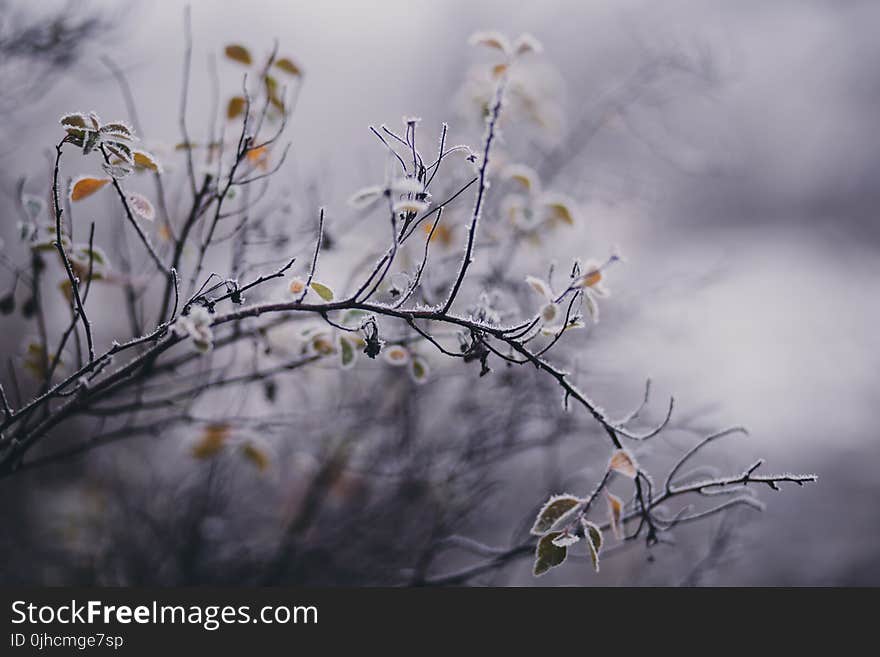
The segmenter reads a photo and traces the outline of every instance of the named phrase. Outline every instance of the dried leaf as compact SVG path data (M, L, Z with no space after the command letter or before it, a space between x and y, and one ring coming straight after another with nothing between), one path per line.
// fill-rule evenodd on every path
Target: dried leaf
M127 200L130 208L140 217L151 222L155 219L155 209L151 202L143 195L135 192L130 192L127 196Z
M606 498L608 505L608 513L611 529L614 536L617 540L622 540L623 536L622 518L623 506L622 500L618 497L606 491Z
M624 449L618 449L613 454L609 462L608 468L628 478L635 480L638 474L638 465L634 458Z
M562 518L572 511L582 500L570 494L554 495L546 502L537 515L535 522L530 531L533 535L541 535L549 530Z
M70 197L70 201L78 201L88 197L98 191L110 182L111 178L80 177L76 179L71 188Z
M218 454L226 445L231 433L231 428L229 424L224 422L206 424L199 438L196 443L192 446L191 451L192 457L202 460L210 458Z
M227 58L248 66L252 64L252 57L250 51L244 46L237 44L231 44L226 46L224 51Z
M249 440L241 445L241 453L243 457L257 467L259 471L263 472L270 466L270 460L268 452L265 448L253 441Z
M227 107L227 119L232 120L243 114L247 105L247 100L242 96L234 96L229 101Z
M595 572L599 572L599 556L603 541L602 533L599 527L590 521L583 519L582 524L592 563Z
M276 61L274 65L281 70L293 76L301 76L303 71L289 58L283 58Z
M525 280L537 293L548 299L552 299L552 291L548 283L534 276L527 276Z

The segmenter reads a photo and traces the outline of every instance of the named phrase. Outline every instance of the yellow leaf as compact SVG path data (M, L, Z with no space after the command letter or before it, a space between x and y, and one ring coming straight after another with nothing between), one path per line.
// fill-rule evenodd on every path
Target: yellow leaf
M199 439L194 445L191 450L193 457L203 460L213 457L221 451L225 446L230 435L231 429L227 423L223 422L206 424Z
M289 58L282 58L275 62L275 66L281 70L291 75L296 76L301 76L302 72L300 68Z
M430 239L432 241L438 241L445 246L449 246L452 242L453 234L453 229L445 224L441 225L434 230L434 224L425 222L423 230L424 229L425 233L430 235L433 229L433 234Z
M249 162L258 168L264 170L268 167L268 160L269 152L267 146L261 146L247 151L246 156Z
M252 64L252 58L248 49L243 46L236 44L231 44L225 47L225 54L227 58L238 62L248 66Z
M242 114L246 108L247 102L245 98L241 96L234 96L229 101L227 107L227 117L229 120L233 120Z
M71 189L70 196L70 201L79 201L93 194L98 191L110 182L111 178L103 178L81 177L75 181Z
M554 202L547 205L552 211L552 217L561 221L569 225L575 225L574 216L570 208L565 204L561 202Z
M133 150L133 159L136 166L140 168L148 169L161 174L161 168L158 162L153 155L147 152L138 150Z
M638 474L638 466L634 458L624 449L617 449L610 459L608 468L628 478L635 480Z
M595 285L601 281L602 277L601 271L597 270L594 270L584 275L581 282L581 287L591 287Z
M492 67L492 73L493 77L497 78L504 74L508 69L508 64L498 64Z
M609 519L612 532L617 540L622 540L623 536L622 525L621 521L623 508L623 503L620 498L606 491L606 497L608 504Z
M250 441L242 444L241 451L245 459L249 461L258 468L261 472L266 470L270 464L270 460L266 451L259 446Z

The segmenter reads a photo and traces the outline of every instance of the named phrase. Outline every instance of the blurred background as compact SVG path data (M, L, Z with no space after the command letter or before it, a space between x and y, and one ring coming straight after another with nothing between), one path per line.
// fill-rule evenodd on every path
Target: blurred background
M581 223L560 229L512 264L511 279L544 272L549 261L566 270L573 256L604 258L615 244L627 259L608 276L613 295L602 303L600 322L565 345L584 389L616 416L638 403L648 376L656 392L648 418L662 419L665 396L675 395L678 412L673 429L640 448L639 459L660 466L695 442L696 434L742 423L751 434L712 448L713 464L735 473L762 456L769 471L817 472L816 485L759 491L767 512L739 511L681 531L676 546L634 547L608 560L596 577L585 563L569 564L536 581L527 556L468 583L542 585L880 585L880 442L872 418L880 396L880 340L878 334L880 133L875 128L880 89L880 5L869 0L763 2L594 0L529 3L387 0L381 3L279 1L240 3L191 1L193 54L188 116L192 133L204 136L215 83L225 98L241 88L241 69L217 57L229 42L268 52L274 39L305 71L288 135L293 147L275 184L293 207L295 253L308 254L315 207L325 205L336 246L323 262L336 286L363 256L358 218L345 202L356 189L382 181L386 159L366 127L383 123L402 129L401 116L421 116L422 144L432 152L442 120L450 125L450 142L479 146L483 125L469 103L469 78L486 55L464 45L477 29L532 33L545 47L532 74L547 111L536 126L503 125L502 149L579 203ZM305 476L334 458L317 444L397 425L406 407L419 412L405 435L432 447L380 442L359 475L337 484L331 506L296 545L301 558L269 583L356 584L393 583L442 523L426 523L426 515L455 516L455 533L506 546L548 493L590 491L605 454L599 436L579 411L562 415L558 391L529 371L510 393L501 364L486 382L456 363L436 366L433 392L394 383L385 372L366 370L344 386L332 372L279 391L283 411L297 416L282 430L270 430L276 461L269 474L255 475L234 465L187 458L187 436L174 433L104 447L77 461L0 481L6 528L0 541L3 581L40 583L250 583L277 537L271 530ZM159 153L181 140L177 125L184 41L184 1L29 3L0 1L0 51L29 25L62 25L82 31L63 38L37 35L38 47L1 58L0 191L11 198L22 175L35 194L48 179L47 156L58 137L57 119L63 112L96 110L104 118L126 117L125 102L103 56L124 71L136 99L145 138ZM466 448L443 475L469 465L452 492L435 484L445 438L509 431L505 419L516 426L515 448L503 456L503 440L487 456ZM362 492L381 464L407 466L407 479ZM20 350L27 325L8 318L2 340L4 357ZM462 567L484 557L451 551L436 558L432 573ZM4 203L2 233L7 254L18 245L12 203ZM424 501L448 494L462 499L453 509ZM321 415L337 397L350 404L329 419ZM248 400L255 413L267 413L265 399ZM180 533L194 527L195 538L178 545ZM505 405L519 399L521 417Z

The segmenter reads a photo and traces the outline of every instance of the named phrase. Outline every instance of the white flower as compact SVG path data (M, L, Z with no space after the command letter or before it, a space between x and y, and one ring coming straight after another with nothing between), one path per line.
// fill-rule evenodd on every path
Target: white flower
M212 320L210 313L204 308L199 306L191 309L188 315L182 315L177 318L172 327L172 331L178 335L188 335L193 341L193 346L198 352L203 353L210 351L213 347L213 333L211 327Z
M288 285L288 289L291 294L295 295L299 295L303 293L306 289L306 284L304 280L300 277L294 277L289 280Z

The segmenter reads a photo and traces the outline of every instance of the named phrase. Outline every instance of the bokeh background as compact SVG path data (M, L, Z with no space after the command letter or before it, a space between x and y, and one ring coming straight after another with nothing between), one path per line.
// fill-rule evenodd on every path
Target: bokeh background
M582 204L585 222L532 257L564 263L573 253L602 257L616 243L628 262L615 269L601 323L575 346L586 389L607 407L621 413L639 398L646 376L654 381L656 418L665 395L674 394L681 414L707 430L742 423L751 433L713 451L718 463L735 471L764 456L769 470L817 472L817 485L760 492L769 509L763 514L737 513L732 537L717 520L684 532L676 549L661 547L651 562L640 547L609 561L598 580L571 565L539 581L544 584L880 585L880 442L874 417L880 397L880 340L878 336L880 130L876 130L880 83L880 5L871 1L689 1L595 0L530 3L390 0L379 3L270 0L242 3L191 1L194 45L190 125L211 110L208 58L232 41L269 49L274 38L307 72L289 133L294 147L282 173L293 189L309 189L316 201L343 216L348 195L375 180L383 164L366 126L418 115L433 141L440 121L449 121L452 139L476 145L480 134L463 116L459 88L478 55L464 45L473 31L532 32L544 45L545 79L560 107L559 139L578 145L556 184ZM0 185L9 194L22 174L38 182L62 112L94 108L104 117L124 116L124 103L100 56L108 56L124 70L135 93L145 133L172 144L179 139L176 125L183 39L183 1L40 3L45 15L93 15L107 23L80 44L74 60L55 73L25 62L4 66L32 66L39 93L2 100ZM553 486L561 484L590 462L575 436L547 449L525 452L495 471L496 489L469 531L489 543L497 543ZM69 489L107 476L114 468L136 479L126 443L75 470L0 482L0 494L24 510L1 544L10 553L21 549L20 534L43 535L66 507ZM5 571L7 581L71 581L64 567L34 554L27 575ZM527 559L514 562L487 583L533 584ZM650 447L646 457L687 448L694 435L673 432ZM38 10L11 0L0 4L5 24ZM233 65L218 63L222 88L234 92L239 74ZM16 243L13 213L3 210L7 250ZM21 343L18 324L2 336L7 354ZM540 159L543 145L536 141L519 149ZM356 257L343 247L338 262Z

